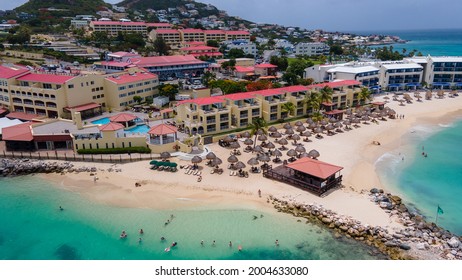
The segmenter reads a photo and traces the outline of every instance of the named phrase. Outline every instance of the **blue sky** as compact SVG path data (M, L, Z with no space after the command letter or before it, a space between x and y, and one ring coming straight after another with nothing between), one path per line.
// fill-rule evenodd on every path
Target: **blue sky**
M361 31L404 30L450 28L462 28L462 18L459 13L462 9L462 1L457 0L326 0L200 0L200 2L210 3L226 11L231 15L238 16L260 23L274 23L291 26L298 26L310 29L322 29L330 31ZM0 9L10 9L27 1L25 0L0 0ZM117 3L121 0L105 0L109 3Z

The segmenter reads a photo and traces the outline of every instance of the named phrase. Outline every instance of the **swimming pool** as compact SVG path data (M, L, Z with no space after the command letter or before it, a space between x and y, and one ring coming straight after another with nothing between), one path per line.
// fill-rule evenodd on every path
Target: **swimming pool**
M133 134L137 133L146 134L150 129L150 127L144 124L140 125L138 125L129 129L125 130L126 133L130 133Z
M110 121L111 120L107 117L103 117L105 118L98 119L91 122L93 124L108 124Z

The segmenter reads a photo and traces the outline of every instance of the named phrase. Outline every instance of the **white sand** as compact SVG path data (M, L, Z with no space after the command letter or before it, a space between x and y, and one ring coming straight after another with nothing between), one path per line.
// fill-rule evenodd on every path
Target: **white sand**
M322 198L286 184L263 178L261 174L250 174L250 178L231 177L226 167L230 150L213 144L208 147L223 160L222 167L226 170L222 175L210 174L211 168L206 166L204 160L200 165L202 169L202 182L197 182L197 176L186 175L182 169L175 173L150 170L148 161L117 165L123 172L115 172L101 171L115 166L98 163L75 163L76 166L95 166L100 169L97 173L99 180L95 183L88 173L59 175L53 174L43 175L48 179L54 180L67 189L78 192L91 199L102 203L128 207L163 209L190 208L250 208L273 212L271 205L267 203L266 197L270 195L287 200L322 205L326 208L346 216L350 216L366 224L387 227L391 229L402 228L400 224L393 220L381 209L369 200L367 193L360 190L368 190L373 187L387 188L381 184L375 170L374 163L383 154L400 146L400 137L418 123L429 123L441 121L441 119L454 119L462 105L462 96L454 98L434 99L430 101L416 102L400 107L398 102L392 101L387 105L399 114L404 114L406 119L380 121L378 125L373 123L355 129L319 140L312 137L313 142L303 142L307 150L316 149L322 154L319 159L333 164L343 166L343 183L347 188L336 190ZM245 163L254 155L244 152L238 158ZM189 163L172 159L180 165L185 165ZM257 196L259 188L262 192L262 199ZM371 141L379 141L381 145L374 145ZM141 187L135 187L136 182L141 183ZM288 148L294 147L289 143ZM382 100L381 96L375 100ZM288 157L284 153L283 159Z

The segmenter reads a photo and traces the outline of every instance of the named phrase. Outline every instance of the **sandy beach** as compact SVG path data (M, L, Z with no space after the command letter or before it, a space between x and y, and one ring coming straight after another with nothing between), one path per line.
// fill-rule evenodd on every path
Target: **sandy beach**
M385 105L395 110L398 115L404 115L404 119L389 119L378 123L360 124L360 128L319 139L311 137L312 142L302 142L307 150L316 149L320 154L319 160L345 167L342 171L344 188L335 190L323 198L283 183L264 178L261 174L250 174L249 179L229 175L226 161L230 154L230 149L221 147L215 143L207 147L223 160L222 167L225 171L222 175L210 174L211 168L205 165L205 160L201 163L202 181L197 183L197 176L185 174L183 168L174 173L150 170L148 161L136 162L127 164L75 163L75 166L95 166L98 170L96 174L98 180L86 173L48 174L40 176L58 183L61 187L78 193L100 203L126 207L164 209L186 209L190 208L225 209L241 208L258 209L262 211L274 211L272 205L267 202L267 197L271 195L283 200L305 204L317 204L345 216L351 217L367 225L380 226L391 230L402 229L402 225L370 200L367 194L372 187L383 188L387 192L387 186L383 185L377 175L374 164L380 156L389 151L397 150L402 144L402 136L411 131L416 124L447 123L456 118L462 105L462 97L426 100L402 106L394 100ZM245 163L254 155L244 152L237 158ZM191 164L173 157L171 160L181 165ZM373 101L382 101L384 96L380 96ZM382 145L374 145L372 141L378 141ZM258 190L262 191L262 197L258 197ZM288 158L284 151L282 159ZM139 183L141 187L135 187L135 183Z

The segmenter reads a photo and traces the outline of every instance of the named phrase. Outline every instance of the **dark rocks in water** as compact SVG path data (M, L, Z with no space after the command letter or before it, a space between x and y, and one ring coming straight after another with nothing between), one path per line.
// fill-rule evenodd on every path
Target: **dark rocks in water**
M406 244L401 243L399 246L400 249L406 250L410 250L411 248L412 247Z
M80 257L76 249L76 248L66 244L62 244L64 245L59 246L55 252L55 254L59 260L78 260L81 258Z
M374 194L379 193L379 189L375 188L373 188L369 191Z

